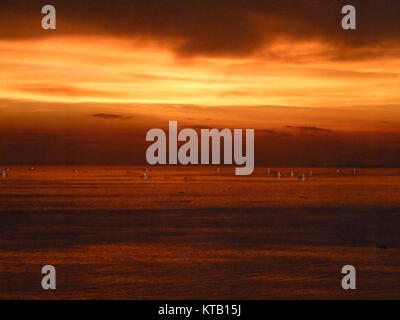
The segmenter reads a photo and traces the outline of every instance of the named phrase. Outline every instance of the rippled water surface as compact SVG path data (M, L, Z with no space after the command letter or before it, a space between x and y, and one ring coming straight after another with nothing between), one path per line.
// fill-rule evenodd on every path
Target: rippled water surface
M30 171L28 167L12 167L6 178L0 177L0 298L16 298L37 299L43 298L180 299L227 299L322 298L334 299L361 298L400 298L400 169L361 169L354 174L353 169L313 168L271 168L273 173L267 174L265 168L257 168L251 177L235 177L233 168L222 167L219 173L215 167L200 168L176 167L151 168L144 179L144 167L38 167ZM41 289L41 266L51 264L57 268L57 290L49 292ZM357 268L357 289L352 291L341 290L341 267L347 263ZM276 176L277 170L283 174L279 180ZM290 170L295 170L295 176L289 176ZM307 180L299 179L304 172Z

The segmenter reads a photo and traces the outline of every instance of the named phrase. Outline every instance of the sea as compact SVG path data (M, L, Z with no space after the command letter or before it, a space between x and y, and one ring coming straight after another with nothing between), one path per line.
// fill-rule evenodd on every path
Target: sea
M251 176L235 176L233 167L225 166L192 167L174 166L147 167L143 166L11 166L5 177L0 177L0 299L373 299L400 299L400 168L317 168L257 167ZM43 290L41 284L44 275L40 272L45 264L56 267L56 290ZM342 286L342 268L347 265L355 266L356 274L356 289L344 290Z

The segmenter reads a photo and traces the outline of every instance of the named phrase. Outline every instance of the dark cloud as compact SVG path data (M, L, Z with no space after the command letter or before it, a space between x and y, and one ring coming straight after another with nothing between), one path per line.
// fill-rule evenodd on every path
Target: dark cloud
M332 132L332 131L328 129L322 128L311 126L299 126L295 128L298 129L302 131L309 132L326 132L324 133Z
M256 129L255 132L257 134L275 135L278 135L282 134L282 135L286 134L286 133L275 131L277 130L267 129Z
M127 116L116 114L98 113L96 114L92 114L91 116L103 119L112 119L110 120L119 119L124 120L131 119L131 116Z
M398 48L400 24L400 1L388 0L336 0L271 0L267 1L245 0L194 0L190 1L176 0L119 0L111 1L99 0L95 2L87 0L74 1L60 0L50 1L57 9L57 31L42 31L40 23L42 15L39 9L49 1L13 0L2 0L0 4L0 39L10 39L53 36L63 34L81 34L115 36L135 39L142 38L173 44L175 51L180 55L187 56L198 55L246 55L281 38L301 40L320 40L329 44L332 49L329 59L359 59L381 55L400 55ZM357 7L357 30L345 31L341 28L341 7L351 3Z
M210 130L215 128L213 127L205 125L190 125L190 128L195 129L201 130L202 129L208 129ZM223 130L221 129L220 129L216 128L218 130Z

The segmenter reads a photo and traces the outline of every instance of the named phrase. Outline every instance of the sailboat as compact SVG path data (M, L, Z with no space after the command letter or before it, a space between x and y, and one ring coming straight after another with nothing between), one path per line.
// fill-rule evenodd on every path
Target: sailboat
M7 172L3 170L1 174L2 178L6 178L7 176Z

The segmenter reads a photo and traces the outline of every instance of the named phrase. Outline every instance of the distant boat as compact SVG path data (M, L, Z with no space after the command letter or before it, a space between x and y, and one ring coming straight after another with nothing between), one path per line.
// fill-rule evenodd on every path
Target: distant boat
M291 170L290 175L292 177L295 175L293 170L292 172Z
M281 173L279 171L277 174L277 178L281 178Z
M147 179L148 177L147 173L145 172L143 176L144 179Z
M383 249L384 250L388 248L388 245L381 243L382 244L378 244L377 246L379 249Z
M269 168L267 168L267 174L270 174L271 173L271 169Z
M306 179L306 178L305 174L302 174L301 179L303 181L307 180Z
M1 174L2 178L6 178L7 176L7 172L3 170Z
M31 167L30 166L29 171L34 171L35 169L35 167Z

